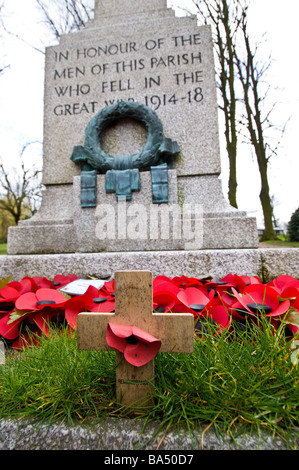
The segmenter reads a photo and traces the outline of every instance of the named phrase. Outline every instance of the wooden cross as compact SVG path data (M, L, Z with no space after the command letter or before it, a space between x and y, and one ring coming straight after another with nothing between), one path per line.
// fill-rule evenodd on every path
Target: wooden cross
M77 333L78 349L87 350L106 350L111 349L106 342L106 330L109 322L129 326L137 326L162 342L160 352L178 352L193 353L194 319L193 314L185 313L153 313L153 302L152 273L148 271L117 271L115 275L115 313L105 313L83 312L78 315ZM153 386L154 368L154 359L140 367L133 366L125 360L122 353L116 350L116 397L118 402L135 407L142 406L150 406L151 402L150 397Z

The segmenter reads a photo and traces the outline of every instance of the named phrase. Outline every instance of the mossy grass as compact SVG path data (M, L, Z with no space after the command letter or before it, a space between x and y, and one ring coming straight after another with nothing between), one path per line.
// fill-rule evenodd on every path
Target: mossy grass
M286 248L298 248L299 246L299 241L291 240L289 236L281 235L276 235L278 236L274 239L270 240L266 240L263 242L272 245L276 245L277 247Z
M76 333L67 329L61 330L51 329L48 337L42 337L39 345L17 353L8 354L5 366L0 369L0 418L29 418L40 422L93 423L107 417L124 418L143 418L146 422L159 421L162 427L179 426L186 427L191 431L198 425L207 427L213 424L215 428L232 434L242 427L257 431L264 429L281 437L287 441L296 435L298 439L299 365L292 359L292 340L287 341L283 325L277 330L262 319L260 324L244 324L218 334L214 325L207 325L200 336L194 335L194 354L158 353L155 359L155 395L153 408L141 410L134 416L129 409L115 401L115 352L78 351Z
M269 240L264 242L270 245L274 245L278 247L285 248L299 248L299 242L294 241L290 241L286 240L277 239L275 240Z
M7 253L7 245L6 243L2 243L2 245L0 242L0 255L6 255Z

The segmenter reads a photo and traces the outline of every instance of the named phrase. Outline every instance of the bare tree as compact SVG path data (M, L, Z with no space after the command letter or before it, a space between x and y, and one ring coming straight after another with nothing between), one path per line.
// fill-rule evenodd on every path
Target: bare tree
M0 26L1 30L4 30L3 18L2 17L4 6L4 1L3 1L1 2L0 3ZM5 69L9 67L9 65L4 65L4 57L1 56L0 71L0 75L2 74ZM0 38L2 41L2 35L1 33Z
M263 212L265 228L263 238L264 240L275 238L273 223L274 216L271 201L268 177L268 165L270 157L277 152L279 142L276 142L275 147L271 147L266 135L268 130L274 128L271 118L272 106L266 101L267 93L264 93L266 73L271 65L271 60L258 62L257 58L258 46L252 49L249 37L247 23L249 0L193 0L199 15L206 23L211 23L213 28L215 49L218 57L218 85L222 101L219 108L224 112L225 122L225 132L227 151L230 165L229 172L229 189L228 194L231 205L237 208L237 163L238 137L245 134L247 140L252 147L256 158L260 175L261 185L260 199ZM283 128L281 134L285 133Z
M43 15L44 20L47 26L51 31L55 38L55 39L59 40L60 36L67 33L80 30L84 27L86 22L92 18L94 0L53 0L49 2L45 0L36 0L36 2Z
M1 161L0 166L0 209L11 214L16 225L22 218L27 218L33 215L37 210L40 204L42 187L41 180L41 169L37 169L33 167L29 167L25 164L24 153L28 147L28 146L38 142L31 142L24 145L20 153L20 169L9 171Z
M59 40L61 35L80 30L85 26L86 22L92 18L94 2L94 0L53 0L50 2L46 0L36 0L36 4L40 11L42 20L47 28L48 28L56 40ZM14 37L33 49L38 52L44 54L44 46L30 42L25 38L16 33L16 31L11 31L1 19L1 8L4 9L4 0L0 4L0 22L2 29L5 33Z
M245 49L245 53L242 60L240 53L235 50L235 59L238 71L239 80L242 86L243 92L243 99L245 110L242 123L247 129L250 142L253 147L257 162L260 176L261 187L260 194L260 199L263 212L264 222L265 227L262 240L269 240L275 238L275 234L273 220L275 220L273 207L271 199L268 175L268 168L270 159L277 151L279 141L272 147L267 136L267 131L274 128L274 126L271 120L271 115L275 105L267 106L265 102L267 97L270 86L266 82L265 76L271 65L271 58L260 63L257 58L258 49L258 45L252 48L248 32L247 15L247 5L243 11L241 27ZM284 127L280 132L284 135Z
M199 17L206 24L211 23L212 26L215 49L218 59L217 74L217 83L220 94L220 102L219 106L224 115L226 147L229 163L228 198L231 205L237 208L237 145L238 141L237 118L237 96L235 88L236 84L236 73L234 57L235 44L242 15L242 9L238 0L192 0L197 9Z

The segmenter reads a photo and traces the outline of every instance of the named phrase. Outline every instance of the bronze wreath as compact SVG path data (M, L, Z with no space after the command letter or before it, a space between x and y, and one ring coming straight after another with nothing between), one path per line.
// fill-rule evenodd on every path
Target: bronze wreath
M92 169L97 170L100 174L112 169L118 170L138 168L140 170L148 170L151 166L155 166L164 163L170 164L180 151L177 142L174 142L169 139L164 137L162 124L156 113L150 108L140 103L123 101L104 108L91 119L85 131L85 139L84 146L75 146L71 158L73 162L81 165L87 169ZM146 143L142 150L137 154L112 156L106 153L101 147L101 133L110 125L121 118L131 118L142 122L145 126L148 133Z

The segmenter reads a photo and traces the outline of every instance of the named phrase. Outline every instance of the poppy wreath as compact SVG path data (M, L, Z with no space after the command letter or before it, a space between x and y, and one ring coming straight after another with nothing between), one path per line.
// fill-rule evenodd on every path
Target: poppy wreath
M269 321L276 330L283 323L286 340L290 340L299 334L299 280L287 275L280 276L268 283L264 283L256 276L252 277L233 274L229 274L217 282L210 278L197 278L182 276L176 277L158 276L153 279L153 311L163 313L192 313L194 317L194 325L195 333L200 336L206 331L207 323L215 324L217 333L234 328L236 324L243 330L250 321L257 324L262 317ZM52 281L44 277L25 277L20 281L13 281L9 278L0 280L0 338L10 347L19 350L38 343L42 334L49 335L50 325L76 330L78 314L83 311L112 313L115 309L115 289L114 280L108 281L99 289L90 285L84 294L71 296L63 293L58 289L79 278L75 275L56 275ZM129 355L133 352L139 354L143 343L149 341L143 332L132 330L122 338L123 332L116 326L111 324L109 338ZM126 339L132 336L139 338L139 347L131 346ZM155 355L158 350L158 343L151 339Z

